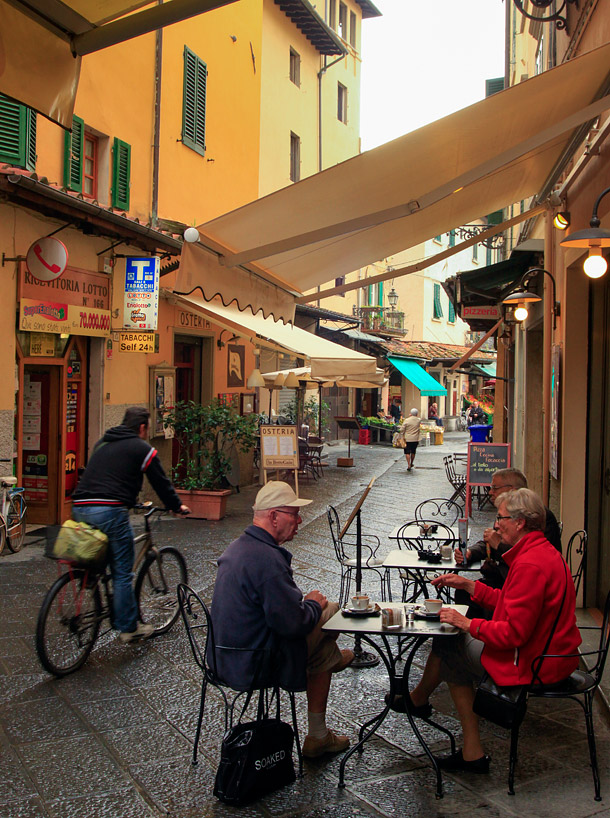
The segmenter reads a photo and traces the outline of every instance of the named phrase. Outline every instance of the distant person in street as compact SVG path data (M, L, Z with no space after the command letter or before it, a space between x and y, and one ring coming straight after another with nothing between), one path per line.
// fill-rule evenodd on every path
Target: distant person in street
M293 539L301 522L300 509L313 501L298 498L287 482L269 481L257 494L253 508L253 522L224 552L218 561L218 570L213 596L211 612L216 644L216 665L220 679L234 689L240 690L277 685L288 690L306 690L308 705L308 733L302 747L303 755L310 758L346 750L350 739L331 730L326 726L326 710L332 674L341 671L354 661L354 653L351 649L338 650L336 635L324 634L320 628L338 611L338 604L329 601L318 589L304 595L295 583L291 566L292 555L283 545Z
M523 488L505 493L500 500L495 526L502 541L510 545L506 554L509 570L503 589L495 589L456 573L448 573L431 581L438 590L446 587L464 590L480 605L493 611L491 620L463 615L447 605L440 612L440 623L456 626L461 632L456 638L435 638L421 680L411 692L405 690L390 703L389 693L385 699L393 709L427 719L433 712L428 698L443 680L447 683L462 726L463 747L455 753L437 759L440 768L447 771L487 774L490 768L490 758L484 751L479 730L479 720L473 710L475 688L486 671L498 686L529 685L534 678L532 667L535 658L544 652L549 655L538 668L538 679L547 686L566 679L579 666L578 650L581 640L575 617L575 589L569 570L561 556L546 539L542 531L546 512L540 499L533 491Z
M428 418L434 420L438 426L443 426L442 420L439 416L438 407L438 403L434 402L429 406L428 413Z
M473 544L466 552L468 561L481 560L482 583L493 588L502 588L508 574L509 567L502 557L511 547L508 543L502 542L500 533L495 526L485 529L482 540ZM493 504L497 508L506 493L513 490L528 487L527 478L523 472L515 468L499 469L493 474L489 493ZM562 548L559 525L553 513L549 508L545 508L544 537L561 553ZM455 596L455 601L460 604L470 604L468 615L490 618L490 612L471 602L468 595L458 589ZM456 563L462 564L463 556L460 549L456 547L455 554Z
M400 399L396 395L392 401L389 407L389 412L394 422L399 424L401 416L401 406Z
M409 415L401 426L400 432L404 437L406 445L404 451L407 464L407 470L411 471L413 467L416 452L420 437L420 430L421 420L418 416L418 409L412 408Z
M487 416L483 409L480 407L479 403L476 399L472 401L472 403L467 413L468 425L487 425Z
M147 442L150 414L145 407L134 406L127 409L120 425L109 429L95 446L86 468L73 494L73 519L78 522L85 522L102 531L109 537L109 559L113 582L113 625L119 632L119 640L124 643L150 636L154 629L152 625L138 621L139 613L133 588L134 538L129 518L129 510L136 504L145 474L165 507L177 514L184 515L191 511L181 501L164 471L156 450Z

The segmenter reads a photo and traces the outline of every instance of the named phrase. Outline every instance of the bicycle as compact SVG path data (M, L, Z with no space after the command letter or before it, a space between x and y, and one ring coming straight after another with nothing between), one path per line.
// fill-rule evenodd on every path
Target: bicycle
M17 486L17 478L10 476L0 477L1 504L0 513L0 555L6 546L14 553L20 551L25 541L27 507L24 496L24 488ZM3 458L0 462L13 462Z
M39 612L36 631L36 651L43 667L58 678L77 671L87 660L100 634L101 625L108 618L111 624L101 635L108 633L113 628L112 581L109 567L88 568L66 560L58 560L59 576L47 592ZM177 585L188 582L186 562L180 552L172 546L157 547L153 544L150 517L156 513L163 513L168 510L144 505L135 508L150 508L144 516L145 528L143 533L135 537L136 554L134 572L138 569L134 587L140 620L154 625L153 637L168 632L178 619Z

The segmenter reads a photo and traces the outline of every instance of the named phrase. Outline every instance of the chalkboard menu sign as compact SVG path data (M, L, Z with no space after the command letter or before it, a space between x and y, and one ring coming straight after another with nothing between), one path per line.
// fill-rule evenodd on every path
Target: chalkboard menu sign
M468 447L468 457L467 480L469 485L487 486L491 485L491 479L496 470L510 467L510 443L470 443Z

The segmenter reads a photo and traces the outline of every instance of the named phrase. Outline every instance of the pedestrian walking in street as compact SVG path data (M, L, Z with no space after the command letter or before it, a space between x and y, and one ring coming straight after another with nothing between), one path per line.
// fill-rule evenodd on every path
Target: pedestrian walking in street
M415 456L420 437L420 431L421 419L418 415L418 409L412 408L409 415L402 425L400 432L403 436L406 444L404 451L407 464L407 470L411 471L414 465Z

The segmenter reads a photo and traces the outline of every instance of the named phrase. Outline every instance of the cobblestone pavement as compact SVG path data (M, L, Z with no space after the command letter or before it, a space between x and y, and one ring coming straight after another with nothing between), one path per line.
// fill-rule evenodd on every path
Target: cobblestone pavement
M41 671L32 642L38 609L57 567L43 557L42 544L32 539L20 554L0 557L0 815L4 818L154 818L201 818L239 814L253 818L290 816L348 818L352 816L522 816L610 817L610 735L604 711L596 711L603 802L594 802L582 713L574 702L532 702L522 728L515 797L506 796L508 733L485 723L482 727L485 745L494 759L490 776L445 775L445 798L436 800L433 774L404 717L391 713L361 756L349 759L346 789L337 789L339 757L306 762L305 778L253 805L236 811L218 802L211 793L222 731L220 702L212 690L206 708L199 767L189 764L200 690L198 668L193 664L181 624L168 634L137 647L123 647L110 635L101 639L84 669L60 681ZM380 536L384 553L391 547L386 535L399 523L410 518L419 500L448 494L441 456L453 451L466 451L466 434L446 434L444 445L419 448L415 469L408 474L402 453L389 447L353 445L354 469L336 468L336 455L346 454L343 444L328 448L329 462L322 479L301 484L301 494L316 501L304 509L302 526L291 546L298 583L306 591L319 586L329 597L338 596L339 573L328 531L325 508L332 501L343 521L372 475L377 478L363 509L363 528ZM230 498L228 516L221 522L162 520L156 534L157 542L177 544L188 561L191 584L208 599L212 593L216 560L226 546L249 523L254 486ZM348 669L332 680L328 722L355 739L360 722L378 711L387 684L383 667L361 670ZM459 726L446 690L439 689L432 700L440 721L459 735ZM434 752L447 750L447 741L424 724L424 733ZM297 696L302 734L305 726L305 694ZM476 513L474 526L480 532L492 514ZM374 583L364 588L375 596Z

